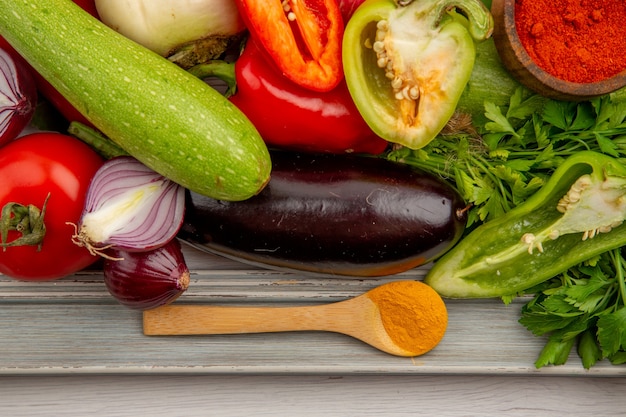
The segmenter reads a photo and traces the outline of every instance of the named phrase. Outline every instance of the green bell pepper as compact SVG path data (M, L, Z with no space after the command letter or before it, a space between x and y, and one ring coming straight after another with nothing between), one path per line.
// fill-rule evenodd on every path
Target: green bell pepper
M626 216L626 167L616 159L606 155L590 151L584 151L569 157L554 172L542 188L523 203L502 216L483 224L470 232L453 248L435 263L424 280L444 297L457 298L485 298L515 295L559 274L578 264L604 252L626 245L626 224L622 224Z
M366 0L355 12L346 25L343 41L343 64L346 81L351 95L359 111L372 130L386 140L415 149L425 146L440 132L452 115L470 77L476 56L475 43L489 38L493 30L493 18L481 0L397 0Z

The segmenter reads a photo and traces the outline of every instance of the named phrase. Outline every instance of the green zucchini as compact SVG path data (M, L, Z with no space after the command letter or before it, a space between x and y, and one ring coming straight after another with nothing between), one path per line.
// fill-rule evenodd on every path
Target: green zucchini
M110 29L69 0L0 0L0 34L45 78L100 130L130 154L154 170L187 188L208 197L231 201L244 200L258 193L269 180L271 160L266 146L253 124L230 102L202 81L161 57Z

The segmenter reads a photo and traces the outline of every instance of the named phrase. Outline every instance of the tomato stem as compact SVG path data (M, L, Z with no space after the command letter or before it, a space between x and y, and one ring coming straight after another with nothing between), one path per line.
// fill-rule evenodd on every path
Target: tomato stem
M24 246L37 246L37 251L40 251L46 231L44 220L45 213L50 194L49 192L44 202L41 211L37 206L31 205L25 206L21 204L13 202L7 203L2 209L0 217L0 245L5 252L7 247ZM9 231L16 231L22 235L11 242L7 242Z

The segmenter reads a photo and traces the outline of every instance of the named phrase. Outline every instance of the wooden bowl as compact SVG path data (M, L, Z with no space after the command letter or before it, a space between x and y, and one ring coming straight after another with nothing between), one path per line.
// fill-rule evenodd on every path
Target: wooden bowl
M497 51L504 65L514 78L530 89L546 97L562 100L575 101L585 100L612 92L626 86L626 70L606 79L597 82L583 83L576 83L560 79L546 72L535 63L526 51L517 33L515 19L515 0L493 0L491 10L494 20L494 30L493 37Z

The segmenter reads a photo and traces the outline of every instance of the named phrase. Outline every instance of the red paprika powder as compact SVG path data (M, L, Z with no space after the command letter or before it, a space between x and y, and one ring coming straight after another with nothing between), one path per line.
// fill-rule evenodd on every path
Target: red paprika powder
M626 69L626 1L622 0L515 0L515 18L518 35L525 49L536 64L545 71L562 80L579 83L587 83L599 81L610 77Z

